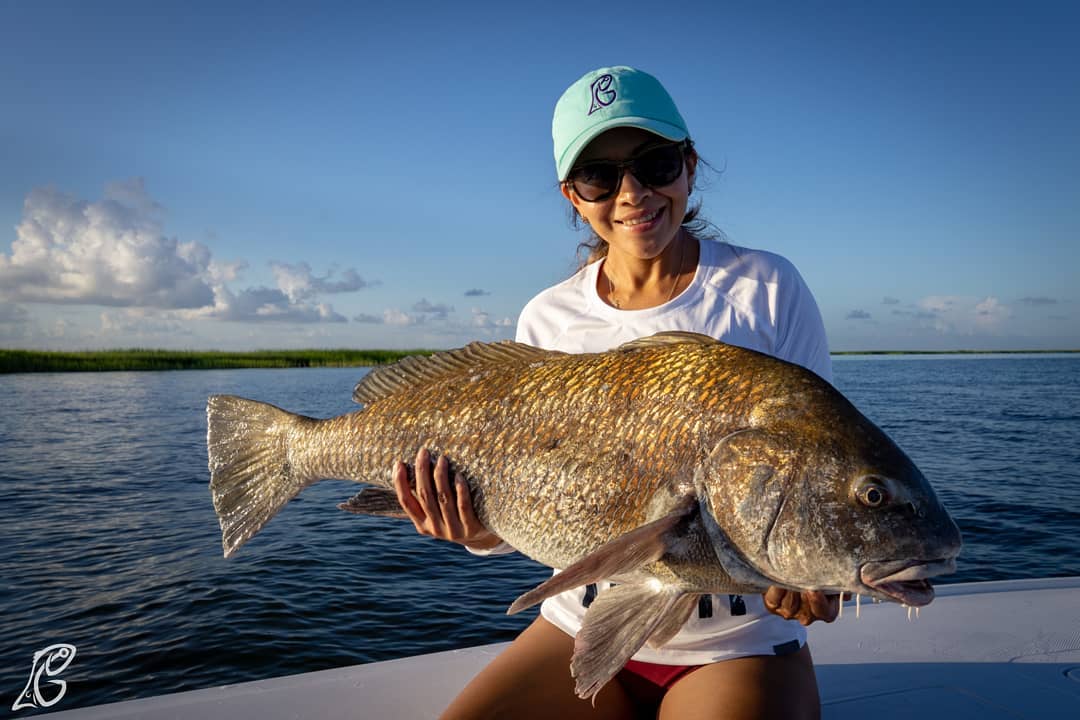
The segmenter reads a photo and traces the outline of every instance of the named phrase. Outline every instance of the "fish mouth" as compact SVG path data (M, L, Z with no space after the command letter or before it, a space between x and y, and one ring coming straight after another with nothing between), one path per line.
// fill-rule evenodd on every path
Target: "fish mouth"
M930 560L874 561L865 563L859 569L859 581L868 590L867 594L882 599L895 601L909 606L918 607L929 604L934 598L935 594L928 578L955 572L956 566L955 557Z

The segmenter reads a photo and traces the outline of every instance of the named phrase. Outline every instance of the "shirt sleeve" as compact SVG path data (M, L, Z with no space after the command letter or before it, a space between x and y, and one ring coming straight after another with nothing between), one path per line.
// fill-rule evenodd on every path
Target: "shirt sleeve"
M474 555L484 557L494 555L501 555L513 553L517 550L504 541L499 544L489 549L476 549L466 546L465 547L468 552Z
M515 341L521 343L535 345L535 339L532 334L527 331L526 327L523 323L524 316L521 316L517 325L515 336Z
M780 358L800 365L814 372L831 384L833 379L831 358L823 321L816 301L801 275L793 265L788 269L790 273L786 283L787 290L780 306L780 315L778 319L778 340L775 354Z
M536 324L533 320L537 312L535 307L539 302L537 298L533 298L522 310L517 321L515 337L516 342L528 344L537 347L543 347L542 343L543 339Z

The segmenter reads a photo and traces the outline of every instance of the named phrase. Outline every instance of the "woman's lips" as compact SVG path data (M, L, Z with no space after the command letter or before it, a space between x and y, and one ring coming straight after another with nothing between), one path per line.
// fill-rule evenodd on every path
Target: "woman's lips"
M617 221L629 230L636 232L643 232L651 229L658 225L663 218L666 208L662 207L651 212L641 214L631 218L624 218L623 220Z

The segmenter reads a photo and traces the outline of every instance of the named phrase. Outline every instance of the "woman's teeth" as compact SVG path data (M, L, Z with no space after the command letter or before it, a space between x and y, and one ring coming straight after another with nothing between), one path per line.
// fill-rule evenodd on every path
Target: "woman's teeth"
M648 222L656 218L661 212L662 208L647 215L628 220L624 220L623 224L627 226L632 226Z

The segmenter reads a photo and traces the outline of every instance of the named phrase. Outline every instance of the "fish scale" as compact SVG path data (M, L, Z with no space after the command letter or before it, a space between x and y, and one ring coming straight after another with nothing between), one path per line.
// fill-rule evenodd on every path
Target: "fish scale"
M608 511L621 495L654 492L662 481L673 478L680 468L671 462L675 455L665 433L658 436L652 428L665 426L674 413L655 403L650 412L604 430L610 423L600 410L640 381L625 369L625 358L615 357L604 363L586 363L584 358L541 367L534 377L513 384L518 368L505 366L477 381L454 386L454 382L444 382L382 399L333 430L316 426L309 429L313 436L338 431L348 436L358 464L339 477L384 485L393 461L414 456L419 438L436 454L444 454L469 478L480 518L509 539L516 527L541 525L547 518L524 517L539 507L557 508L564 520L588 533L570 533L541 560L560 567L576 559L583 541L594 547L615 532L631 530L646 519L623 502L628 511L613 517ZM536 396L537 389L563 385L561 392L543 392L547 399L540 411L506 421L514 410L492 404L511 383L510 401ZM593 456L583 458L576 447L573 453L544 451L544 438L583 438L592 440L585 444ZM676 382L684 364L669 364L645 373L645 385ZM515 509L517 514L508 518L488 511L491 506ZM643 457L638 462L611 449L621 446ZM315 440L307 443L316 458L326 455ZM651 483L638 468L643 465L653 468ZM576 503L579 497L593 498L592 509ZM550 482L555 477L573 481L563 484ZM539 502L519 502L529 496ZM314 474L326 474L312 467Z
M363 410L323 420L294 415L268 404L227 396L211 396L207 406L210 486L226 556L231 555L306 486L321 479L350 479L370 486L339 507L358 513L403 516L392 489L392 468L397 461L409 463L423 447L464 475L476 514L485 527L524 554L561 571L511 605L512 613L562 591L608 578L619 583L617 590L601 592L588 608L571 665L581 696L592 696L643 643L663 644L677 632L701 594L762 591L769 586L855 592L919 605L933 597L925 578L951 570L960 547L959 532L919 471L895 444L824 380L796 365L690 333L663 333L602 353L570 355L513 343L475 344L427 358L413 357L369 373L353 391Z

